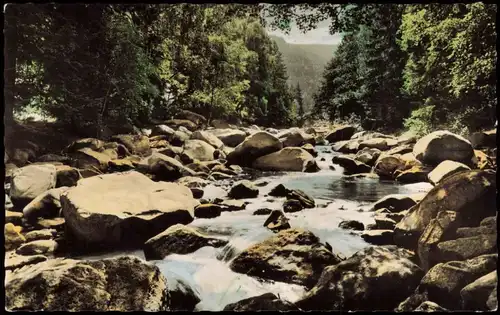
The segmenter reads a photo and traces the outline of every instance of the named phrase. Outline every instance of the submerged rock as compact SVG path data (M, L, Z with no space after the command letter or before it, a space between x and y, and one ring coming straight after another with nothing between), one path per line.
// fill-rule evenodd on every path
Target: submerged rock
M235 257L229 267L236 272L272 280L298 284L312 287L316 282L324 268L329 265L333 265L338 263L342 260L326 248L326 246L320 243L318 238L310 232L299 229L288 229L280 232L262 242L256 244L245 250Z
M286 196L287 200L298 200L301 204L303 208L313 208L315 207L315 203L314 199L301 190L296 189L294 190L289 190Z
M273 210L269 216L266 220L263 225L274 232L277 232L282 230L291 228L291 227L287 219L282 211L278 210Z
M258 188L251 182L247 180L242 180L233 185L231 189L228 194L229 197L235 199L255 198L258 196L259 192Z
M286 196L289 192L289 191L283 184L279 184L276 186L270 191L269 196L278 197L286 197Z
M12 311L110 311L167 311L169 302L167 287L167 281L161 273L158 267L147 264L138 258L125 256L117 258L90 261L67 259L53 259L17 269L6 277L5 290L6 309Z
M160 260L171 254L188 254L194 252L202 247L207 246L220 247L226 245L227 241L220 239L210 237L203 234L194 228L179 224L170 227L163 232L151 238L145 242L143 248L145 256L147 260Z
M352 230L362 231L365 229L364 224L358 221L354 220L346 220L348 221L343 221L339 223L339 228L347 229Z
M326 267L316 285L300 300L295 304L303 310L313 310L334 311L347 310L351 311L362 310L368 311L385 310L393 310L399 302L413 292L423 275L423 271L412 261L414 255L409 251L392 246L371 246L354 254L349 258L333 266Z
M302 204L299 200L293 199L288 199L290 200L286 200L283 204L283 211L286 212L296 212L300 211L304 208Z

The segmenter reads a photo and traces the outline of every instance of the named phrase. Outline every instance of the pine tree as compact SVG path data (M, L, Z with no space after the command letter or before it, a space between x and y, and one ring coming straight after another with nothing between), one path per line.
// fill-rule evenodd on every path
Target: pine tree
M300 120L304 119L305 112L304 107L304 102L303 95L302 91L300 87L300 83L297 83L295 90L295 99L297 103L298 107L298 115Z

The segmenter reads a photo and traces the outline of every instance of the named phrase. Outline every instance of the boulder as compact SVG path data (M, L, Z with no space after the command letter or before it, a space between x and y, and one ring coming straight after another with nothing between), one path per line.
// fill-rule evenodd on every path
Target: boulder
M435 256L435 261L444 262L458 260L464 260L487 254L492 254L497 252L497 234L487 234L485 235L481 235L444 241L437 244L436 249L433 253Z
M392 194L386 196L375 202L371 210L371 211L375 211L381 209L386 209L393 213L397 213L410 208L417 203L413 197L409 195L401 194Z
M201 164L197 159L196 162L191 163L185 166L195 172L211 173L210 172L210 168L209 168L205 165Z
M497 271L493 271L479 278L466 286L460 291L460 295L462 300L462 309L466 310L475 311L486 311L491 310L487 304L487 302L491 294L497 286Z
M169 302L167 287L167 281L156 266L150 265L137 258L125 256L117 258L90 261L67 259L53 259L28 266L16 270L7 277L5 285L5 295L6 309L12 311L19 310L33 311L37 310L52 311L145 311L153 312L167 311Z
M81 149L86 148L90 149L94 151L101 151L103 148L105 144L106 143L98 139L92 138L83 138L85 139L80 139L75 141L68 146L64 151L72 153L76 152Z
M235 147L242 143L246 138L247 136L245 132L240 130L234 129L215 129L211 130L207 130L206 132L211 134L215 136L220 140L222 141L225 146L231 147Z
M276 152L259 157L253 162L252 167L258 169L266 171L287 171L310 172L315 172L319 171L319 167L311 154L300 148L292 147L288 147Z
M373 165L380 155L381 151L377 149L365 149L358 151L355 156L354 159L362 163L369 165Z
M488 298L487 302L486 303L489 310L496 311L498 308L498 301L497 286L495 286L495 287Z
M271 280L297 284L312 287L317 281L324 268L329 265L334 265L342 261L339 257L331 252L327 247L319 242L319 238L310 232L299 229L286 229L265 240L250 247L242 252L233 259L230 265L231 269L236 272Z
M346 220L348 221L343 221L339 223L339 228L341 228L351 230L363 231L365 229L364 224L358 221L354 220Z
M447 312L450 311L433 302L427 301L423 302L413 311L418 312Z
M391 219L381 215L378 215L374 217L375 223L375 230L393 230L395 226L396 222L395 221Z
M391 245L395 244L393 238L394 234L393 230L387 229L373 229L365 231L361 234L362 239L366 242L370 244L377 245Z
M228 197L235 199L255 198L258 196L259 192L258 188L251 182L247 180L243 180L234 184L230 190L228 194Z
M406 170L396 170L393 175L394 175L397 182L406 184L407 183L412 183L427 182L428 180L428 175L430 172L430 170L424 167L419 166L415 166L411 168Z
M167 156L158 152L154 152L151 156L145 158L140 161L137 166L137 169L141 171L152 175L155 180L169 181L176 180L184 176L194 176L195 172L192 170L182 165L182 163L173 158Z
M477 257L464 261L453 261L438 264L431 268L422 279L418 287L415 291L414 295L424 295L428 301L432 301L450 310L460 310L461 306L461 297L460 293L463 288L477 279L497 269L497 254L490 254ZM404 308L400 306L402 310L410 310L415 308L423 302L411 296L401 304L406 304ZM412 304L407 302L414 302L415 305L410 305Z
M471 170L468 166L458 162L447 160L442 162L437 166L428 174L428 178L430 182L434 185L436 185L442 180L446 177L458 172L465 170Z
M220 203L223 206L222 211L230 211L228 212L244 210L249 203L249 202L241 200L236 200L228 199L230 200L225 200Z
M26 241L29 242L37 240L46 240L53 239L56 235L57 231L53 229L44 229L40 230L34 230L29 232L25 234Z
M178 224L171 226L163 232L151 238L144 243L143 248L146 260L161 260L165 257L171 254L188 254L194 252L203 247L207 246L220 247L226 245L227 241L221 239L213 238L203 234L195 228L189 227L182 224Z
M42 255L53 254L57 249L58 243L53 240L50 239L46 240L35 240L24 244L17 248L16 253L20 255L26 255L24 256L35 255Z
M261 295L244 299L234 303L229 304L224 307L223 311L233 311L238 312L251 311L249 312L258 311L298 311L298 308L291 303L286 301L281 300L275 295L271 293L266 293Z
M338 127L331 132L326 136L326 141L327 139L329 143L334 143L340 141L349 140L354 134L356 130L355 127L346 125L348 126L342 126Z
M233 177L233 175L225 174L227 173L217 172L211 172L209 178L209 179L214 180L222 180L229 179Z
M297 200L301 203L303 208L313 208L315 207L315 203L314 199L301 190L295 189L297 190L289 190L286 196L287 200L291 200L292 199Z
M296 212L300 211L304 208L300 201L295 199L288 199L290 200L286 200L283 204L283 211L288 213L289 212Z
M426 272L428 270L436 264L443 261L438 259L435 253L437 245L441 242L452 238L455 234L456 229L461 224L456 212L452 211L440 211L434 219L432 219L423 232L418 241L417 253L422 267Z
M465 238L483 235L491 234L495 234L497 233L496 224L494 226L490 226L468 227L463 227L456 229L456 230L455 234L456 238Z
M190 131L194 131L199 127L195 123L189 120L185 119L173 119L165 122L165 124L174 128L184 127Z
M19 212L10 211L6 210L5 213L5 223L11 223L18 226L22 225L22 222L23 214Z
M22 267L39 263L47 260L47 256L41 255L25 256L17 254L13 251L6 253L5 258L5 270L14 270Z
M301 129L297 128L293 128L280 133L277 136L282 143L284 148L287 147L299 147L305 144L315 144L314 136L304 133Z
M81 178L79 171L77 169L67 165L59 165L61 166L56 166L56 188L65 186L67 187L76 186L77 181Z
M179 223L186 224L193 220L194 208L198 203L193 197L189 188L174 183L154 182L145 176L135 171L130 172L102 175L80 180L76 186L61 196L62 211L64 216L66 225L75 239L86 244L99 245L127 245L134 246L141 243L171 226ZM106 194L102 194L105 190Z
M122 135L116 135L111 138L111 140L123 145L124 145L131 154L136 154L142 156L146 156L152 153L151 152L149 137L142 135L120 134Z
M384 151L388 150L398 145L398 141L393 139L381 138L371 138L373 139L363 140L363 141L359 143L359 147L358 147L360 150L364 148L374 148L379 150Z
M412 261L414 255L409 251L392 246L371 246L356 253L349 258L335 265L326 267L316 285L300 300L294 303L303 310L342 311L348 310L353 311L362 310L366 311L393 310L398 303L413 292L423 275L423 271Z
M168 141L168 137L163 135L158 135L149 138L150 146L153 150L154 148L158 149L165 148L170 146L170 142Z
M34 222L34 227L37 229L55 229L58 231L62 231L64 230L65 222L64 218L58 217L57 218L49 219L39 219L35 224Z
M257 159L262 156L264 156L280 150L282 149L282 145L278 138L266 132L258 132L254 134L249 136L231 152L227 156L227 160L229 164L234 164L242 166L249 166Z
M227 122L219 119L215 119L210 122L210 126L214 127L215 128L232 128L233 126Z
M161 136L173 136L175 132L175 130L171 128L166 125L157 125L152 129L150 137ZM167 141L170 138L166 138Z
M60 199L61 195L69 189L69 187L61 187L57 188L51 189L43 193L38 196L27 205L23 208L23 215L26 220L32 222L39 218L52 218L60 216L61 206Z
M253 212L253 215L267 215L271 214L271 213L273 210L266 208L260 208L262 209L258 209Z
M269 196L278 197L286 197L286 196L289 192L289 191L283 184L279 184L273 188L269 193Z
M266 220L263 225L269 229L274 232L279 232L279 231L291 228L290 224L289 224L288 220L282 211L278 210L273 210L269 216Z
M20 209L44 192L55 187L57 182L56 169L55 165L46 164L44 165L30 165L15 170L12 177L9 195L14 205Z
M304 144L301 148L306 151L314 157L317 157L318 155L318 153L312 144L308 143L306 144Z
M207 204L203 204L196 206L194 210L194 214L196 218L214 218L220 216L222 211L222 207L220 205L208 203Z
M380 156L376 163L374 168L374 172L382 178L387 178L392 179L395 177L394 174L397 170L401 170L401 171L406 169L406 164L403 160L396 156L391 156L383 155L385 156Z
M60 155L56 154L52 154L50 153L41 156L37 158L37 162L60 162L64 164L68 164L70 162L70 158L67 156Z
M485 152L478 150L474 150L474 155L470 163L468 164L475 168L482 169L480 170L487 169L494 169L495 167L495 163L490 156L488 156ZM494 157L496 157L496 153L492 155L494 155Z
M367 173L371 172L371 168L370 166L346 156L334 156L332 159L332 163L337 164L344 168L344 173L347 174L352 174Z
M448 160L465 163L466 165L474 155L472 146L470 142L464 138L448 131L441 130L433 132L418 140L413 149L413 152L417 159L426 164L433 165L437 165L443 161Z
M207 123L207 119L203 116L194 112L186 110L182 110L174 117L178 119L183 119L188 120L192 122L197 125L203 125Z
M5 241L4 243L5 251L9 251L14 249L18 247L26 241L25 237L21 234L21 232L22 228L11 223L7 223L4 227L4 237Z
M191 135L191 139L196 140L200 140L205 142L209 144L216 149L222 148L225 144L218 138L213 134L207 131L196 131Z
M169 278L167 282L170 301L169 306L170 311L186 311L190 312L194 311L196 306L201 300L199 294L195 289L191 287L181 279Z
M333 150L336 151L343 153L356 153L358 150L360 141L358 140L346 140L344 141L340 141L335 143L332 147Z
M82 148L71 154L73 158L73 164L71 165L80 169L86 169L95 170L98 172L103 172L107 171L111 158L107 154L95 151L89 148Z
M469 140L471 144L474 149L483 148L495 148L497 143L496 136L496 129L491 129L493 130L486 131L476 132L472 134L469 136Z
M414 152L413 151L413 145L406 144L404 145L399 145L390 149L384 153L388 155L394 155L398 154L401 155Z
M214 160L214 153L215 149L210 145L204 141L200 140L187 140L184 144L183 151L182 155L185 155L191 162L195 160L202 161L210 161Z
M447 177L431 190L426 195L418 204L411 208L408 214L396 225L395 232L395 240L398 245L410 248L415 248L419 237L425 228L436 215L439 211L452 209L460 215L461 220L473 226L479 224L481 220L496 213L496 180L495 173L488 171L473 170L471 171L463 171Z

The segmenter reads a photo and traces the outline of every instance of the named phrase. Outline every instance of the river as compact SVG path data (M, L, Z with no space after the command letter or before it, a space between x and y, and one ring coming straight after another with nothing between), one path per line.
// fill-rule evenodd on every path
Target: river
M318 153L317 161L322 171L315 173L293 173L269 174L258 181L265 180L268 184L260 188L259 198L247 199L250 203L245 210L233 212L223 212L221 216L211 219L195 219L190 225L201 229L211 236L227 239L230 243L221 248L204 247L191 254L185 255L170 255L159 261L153 261L165 275L170 285L174 285L179 280L188 285L199 295L201 302L196 306L196 310L220 311L228 304L250 297L271 292L288 301L293 302L301 298L305 292L305 288L297 285L261 280L231 271L229 267L230 261L240 252L248 247L273 235L274 234L262 225L268 216L262 215L253 215L254 211L260 208L280 209L285 198L276 198L263 196L279 183L290 189L300 189L315 199L317 207L293 213L286 213L291 227L308 229L333 247L333 252L349 257L357 251L369 245L359 235L337 227L342 220L357 220L365 224L375 223L372 217L373 213L366 211L372 203L389 194L426 192L433 187L428 183L401 185L394 182L368 178L348 179L342 176L342 167L335 165L335 170L330 169L331 161L333 154L329 146L316 146ZM204 198L224 197L227 192L223 180L206 186ZM131 252L109 253L105 255L79 257L86 259L98 259L125 254L135 255L144 259L144 254L141 250Z

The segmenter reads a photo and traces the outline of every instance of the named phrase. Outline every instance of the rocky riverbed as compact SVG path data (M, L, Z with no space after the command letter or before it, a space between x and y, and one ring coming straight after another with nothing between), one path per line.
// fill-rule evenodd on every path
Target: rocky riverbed
M496 150L487 139L492 132L473 136L469 140L445 131L438 131L420 139L387 135L357 130L350 126L278 130L256 127L237 127L216 121L208 128L204 117L184 111L177 118L131 134L116 135L107 139L82 139L71 142L61 153L43 152L32 142L32 149L11 149L6 159L6 218L5 233L6 305L9 310L211 310L470 310L491 310L497 308L496 295Z

